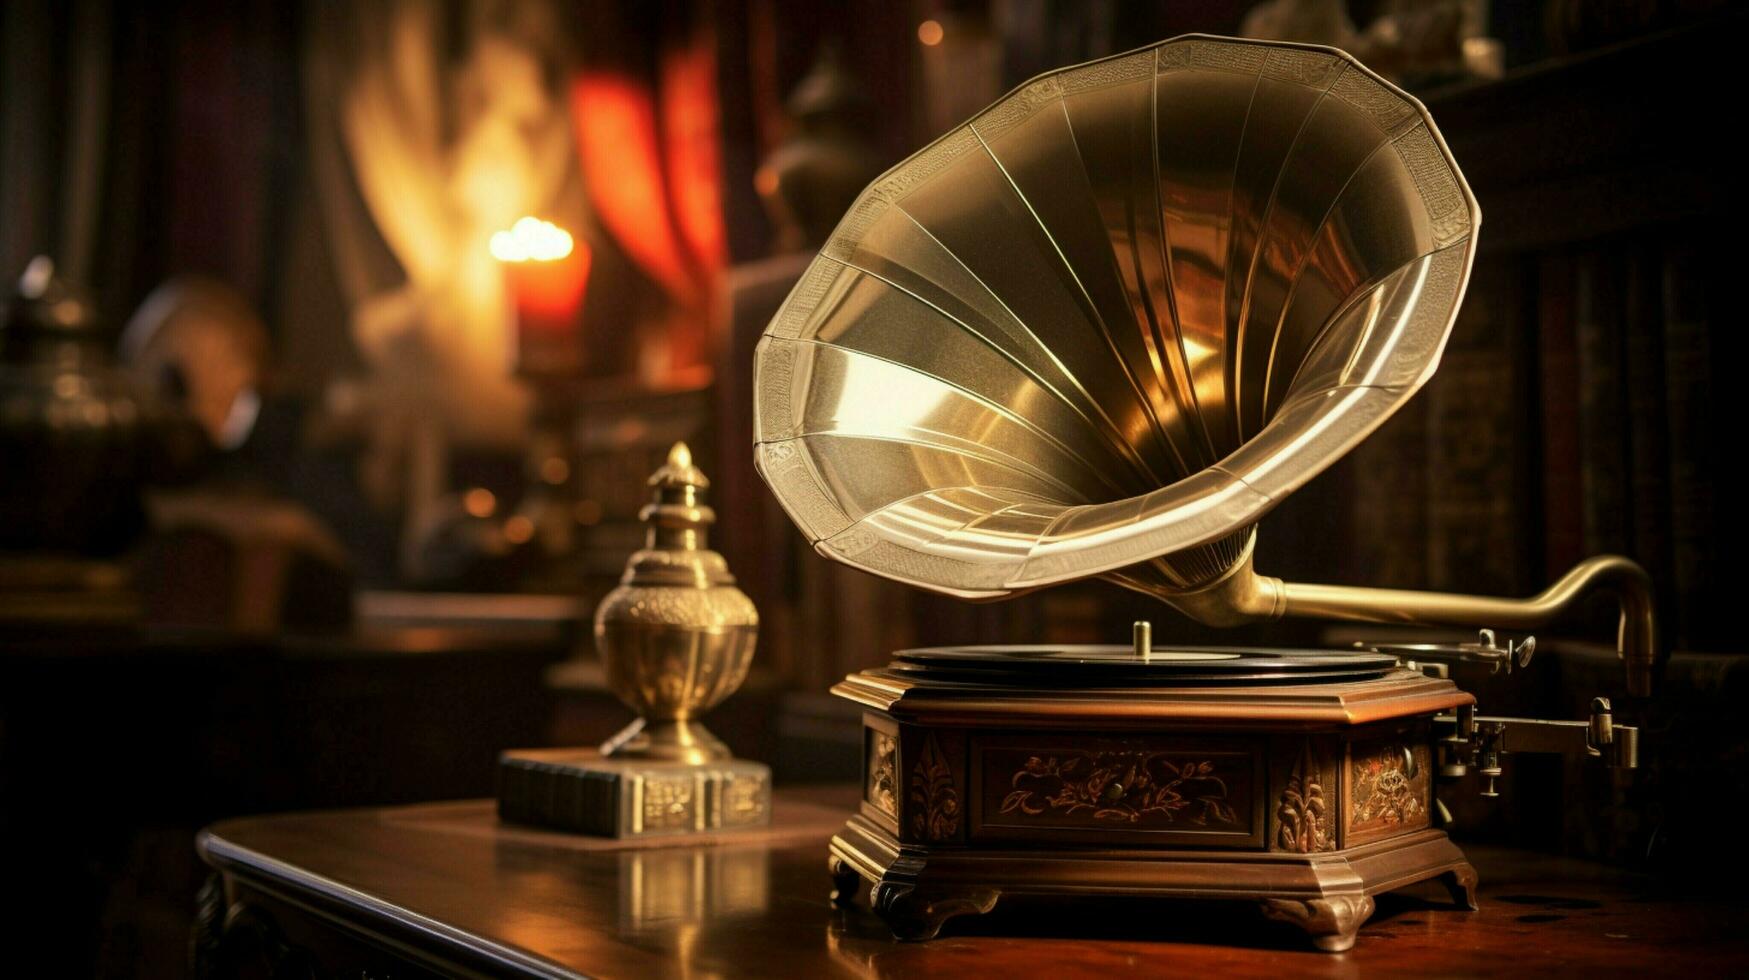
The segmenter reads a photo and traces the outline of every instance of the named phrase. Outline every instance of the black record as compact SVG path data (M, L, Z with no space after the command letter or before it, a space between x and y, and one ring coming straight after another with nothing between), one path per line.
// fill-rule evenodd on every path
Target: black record
M1124 685L1167 686L1197 684L1301 683L1362 680L1381 676L1398 665L1395 656L1369 651L1301 650L1295 649L1155 646L1146 659L1137 656L1134 648L1114 645L1066 645L1050 647L1012 646L975 646L923 648L900 651L889 670L899 674L973 683L1018 684L1088 688Z

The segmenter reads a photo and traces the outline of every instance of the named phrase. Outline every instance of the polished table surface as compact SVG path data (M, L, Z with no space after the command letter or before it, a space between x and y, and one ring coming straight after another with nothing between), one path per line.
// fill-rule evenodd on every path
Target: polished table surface
M772 831L720 837L707 844L627 845L500 824L488 800L250 818L218 823L201 837L202 855L224 876L234 922L241 907L264 907L394 957L410 974L643 977L700 976L915 977L1009 972L1030 977L1170 971L1231 976L1486 975L1582 972L1587 976L1682 971L1709 976L1749 971L1749 905L1691 897L1649 878L1574 860L1482 847L1468 849L1481 875L1480 912L1457 911L1436 887L1383 896L1352 951L1335 955L1309 951L1297 930L1263 921L1252 906L1085 899L1067 902L1005 898L991 915L952 919L938 940L923 944L895 943L865 904L841 911L829 903L825 841L855 800L853 789L779 792Z

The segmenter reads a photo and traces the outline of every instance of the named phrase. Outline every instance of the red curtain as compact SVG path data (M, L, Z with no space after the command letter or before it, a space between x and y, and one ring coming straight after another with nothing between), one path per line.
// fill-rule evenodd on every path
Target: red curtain
M571 81L570 100L586 190L595 218L635 265L660 288L670 308L664 322L667 367L672 376L703 372L711 359L712 304L727 260L722 200L722 152L715 33L708 19L695 16L656 16L640 22L620 22L590 34L616 38L616 52L598 48ZM629 59L616 53L640 48L654 56Z

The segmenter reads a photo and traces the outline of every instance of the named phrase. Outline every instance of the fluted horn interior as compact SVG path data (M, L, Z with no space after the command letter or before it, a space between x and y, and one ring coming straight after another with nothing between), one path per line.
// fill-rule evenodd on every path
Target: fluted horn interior
M1241 562L1258 518L1371 432L1433 373L1467 280L1479 210L1420 104L1333 49L1188 36L1035 79L890 171L863 193L769 326L756 355L757 464L783 505L823 554L876 573L951 594L980 599L1097 574L1158 595L1198 588Z

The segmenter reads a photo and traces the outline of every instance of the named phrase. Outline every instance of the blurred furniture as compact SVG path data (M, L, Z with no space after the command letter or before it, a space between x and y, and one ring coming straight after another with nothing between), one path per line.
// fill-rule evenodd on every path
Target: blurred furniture
M467 627L551 630L564 642L586 641L592 608L573 597L558 595L450 593L375 590L362 592L356 599L360 620L382 627Z
M112 362L113 331L102 321L90 292L57 275L53 261L40 255L31 261L0 310L0 455L9 471L0 485L0 552L25 553L20 557L6 556L7 564L26 563L32 558L115 555L126 549L142 525L141 487L163 447L153 431L152 407Z
M303 506L272 494L234 486L149 494L151 529L139 553L135 586L143 599L145 623L172 628L211 628L258 634L282 630L337 630L352 621L354 586L348 554L341 542Z
M182 977L187 933L201 876L191 842L199 826L226 816L276 810L394 803L489 794L499 750L544 743L549 711L541 671L568 654L571 642L565 620L522 621L488 610L484 599L464 602L456 624L444 625L432 609L421 626L370 623L371 608L398 603L366 597L362 624L333 634L292 636L45 624L0 626L0 878L8 885L8 930L63 953L56 970L68 976Z
M836 787L807 793L779 790L773 827L671 846L637 846L498 824L489 801L245 819L218 824L202 835L201 852L220 880L208 890L195 946L198 976L498 976L502 977L843 976L1083 975L1123 972L1151 962L1187 975L1295 975L1307 959L1285 927L1231 914L1146 901L1056 903L1007 899L947 945L895 944L870 911L832 907L821 855L834 818L854 806L855 790ZM1573 860L1479 847L1480 913L1455 912L1433 892L1389 895L1337 969L1391 975L1478 975L1658 971L1678 961L1695 976L1738 972L1749 955L1749 911L1738 897L1714 904L1665 890L1652 880Z
M133 588L129 567L121 561L26 553L0 556L0 625L23 621L40 624L119 625L137 621L142 613L142 598Z

